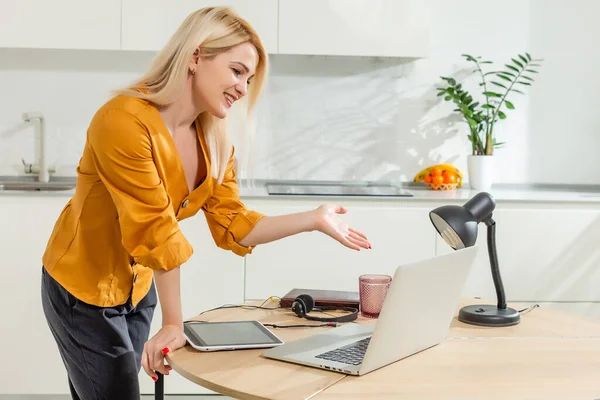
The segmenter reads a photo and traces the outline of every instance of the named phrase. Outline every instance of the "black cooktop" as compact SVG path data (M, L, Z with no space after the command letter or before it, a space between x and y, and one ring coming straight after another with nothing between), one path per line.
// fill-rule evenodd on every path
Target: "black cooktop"
M266 187L269 195L322 196L364 196L387 197L412 197L413 194L402 188L390 185L363 185L309 184L284 184L279 183L275 184L267 184Z

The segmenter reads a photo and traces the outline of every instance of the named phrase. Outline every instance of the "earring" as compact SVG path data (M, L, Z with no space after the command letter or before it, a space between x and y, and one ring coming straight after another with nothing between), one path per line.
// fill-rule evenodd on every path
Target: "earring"
M195 69L193 69L191 70L190 71L193 76L195 73Z

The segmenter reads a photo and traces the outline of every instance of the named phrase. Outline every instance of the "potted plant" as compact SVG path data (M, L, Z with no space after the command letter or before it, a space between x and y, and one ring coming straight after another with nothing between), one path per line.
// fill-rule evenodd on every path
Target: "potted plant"
M542 59L533 59L528 52L516 56L500 70L483 71L482 65L493 63L489 61L481 60L480 56L476 57L466 54L461 55L468 61L475 64L475 68L472 72L478 74L481 80L479 84L482 90L483 102L474 101L473 95L452 77L441 77L445 82L447 86L437 88L439 96L443 96L445 101L451 101L458 107L454 111L459 112L469 127L469 133L468 138L471 143L472 151L467 160L470 186L475 189L486 190L490 188L493 182L495 169L493 154L495 149L502 146L505 142L497 142L494 131L497 122L507 118L507 110L514 110L515 106L508 98L512 93L525 94L520 89L531 85L534 81L533 75L538 73L535 68L541 66Z

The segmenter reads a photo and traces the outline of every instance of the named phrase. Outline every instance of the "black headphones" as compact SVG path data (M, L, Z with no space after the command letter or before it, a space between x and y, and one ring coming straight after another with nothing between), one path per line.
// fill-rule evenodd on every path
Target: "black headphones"
M307 319L308 320L326 322L350 322L356 320L358 315L358 309L350 307L320 306L315 307L314 299L309 294L302 294L297 296L292 304L291 309L298 317ZM332 310L347 311L351 313L338 317L333 317L327 318L310 316L306 315L312 311L334 311Z

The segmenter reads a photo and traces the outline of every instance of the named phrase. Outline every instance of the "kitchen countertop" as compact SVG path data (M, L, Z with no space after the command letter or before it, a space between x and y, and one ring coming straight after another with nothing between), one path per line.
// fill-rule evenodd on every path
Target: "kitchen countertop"
M296 200L316 200L325 202L334 199L338 202L341 198L346 203L352 201L363 201L404 203L420 201L430 201L437 202L450 200L454 202L463 202L471 198L478 191L469 189L468 184L461 188L451 191L435 191L420 183L406 182L399 183L354 181L350 182L330 181L319 181L318 184L328 184L339 185L340 183L357 186L391 184L398 186L411 193L412 197L345 196L314 195L310 196L288 195L269 195L266 187L266 183L289 184L305 184L314 183L313 181L271 180L256 180L252 182L241 180L239 184L241 200L250 199L260 199L279 200L283 199ZM497 183L488 192L499 202L567 202L600 204L600 185L533 184L509 184ZM0 190L0 196L36 196L69 197L73 195L74 190L45 191L24 191Z
M576 185L554 184L500 184L494 184L488 192L498 201L507 202L516 201L521 202L525 201L538 202L569 202L600 203L600 185ZM265 184L274 181L267 181L257 180L252 187L244 182L240 182L240 197L274 199L280 198L295 199L307 198L312 199L338 199L343 198L345 202L353 199L394 202L435 201L455 200L459 202L466 201L475 195L478 191L469 188L467 183L464 187L449 191L436 191L421 183L405 182L394 184L413 194L413 197L388 197L366 196L308 196L286 195L269 195ZM277 181L278 184L309 183L308 181ZM365 185L369 182L356 182L355 185ZM383 182L370 182L376 185ZM339 184L339 182L332 181L331 184Z

